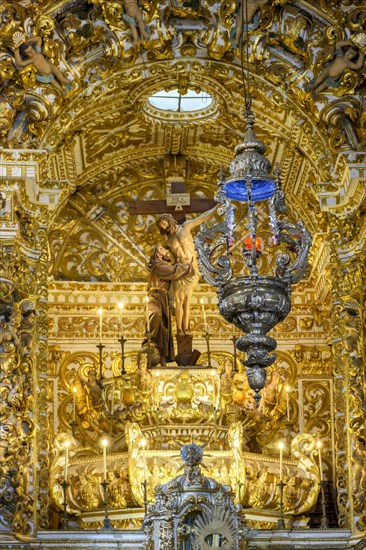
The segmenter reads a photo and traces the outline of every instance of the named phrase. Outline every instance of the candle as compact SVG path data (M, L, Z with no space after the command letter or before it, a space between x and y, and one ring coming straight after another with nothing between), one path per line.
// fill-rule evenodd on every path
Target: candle
M149 298L147 295L145 299L146 303L145 311L146 323L146 329L147 333L150 333L150 320L149 303Z
M108 444L108 440L107 439L103 439L102 441L103 451L103 480L106 481L107 475L107 462L106 453Z
M143 466L143 473L144 481L146 481L146 452L145 450L147 442L146 439L142 439L140 443L142 448Z
M99 319L99 340L101 344L102 342L102 327L103 309L101 308L98 309Z
M69 450L70 442L69 440L65 440L64 444L65 450L65 460L64 475L64 479L65 483L67 481L68 471Z
M289 397L289 393L291 389L289 385L286 385L285 389L286 391L286 400L287 418L288 423L290 420L290 410Z
M255 240L254 242L252 238L253 237L246 237L244 240L244 246L246 250L252 250L253 248L253 242L255 243L255 248L257 252L260 251L262 240L258 237L255 238Z
M123 316L124 304L121 300L118 304L118 307L120 311L120 331L121 339L123 336Z
M220 403L221 384L221 376L219 373L218 378L217 393L217 397L216 406L219 407Z
M284 444L283 442L279 442L278 446L280 451L280 483L282 483L283 479L283 454Z
M265 415L265 395L266 391L264 387L263 389L263 393L262 400L263 405L262 406L262 413L264 417Z
M205 309L203 299L201 298L200 300L202 312L204 324L204 331L207 332L207 322Z
M323 479L322 472L322 462L321 449L321 445L322 445L320 440L317 441L318 452L319 466L320 477L320 481L321 483Z
M73 395L73 423L75 423L76 419L76 399L77 387L75 386L74 385L72 389Z

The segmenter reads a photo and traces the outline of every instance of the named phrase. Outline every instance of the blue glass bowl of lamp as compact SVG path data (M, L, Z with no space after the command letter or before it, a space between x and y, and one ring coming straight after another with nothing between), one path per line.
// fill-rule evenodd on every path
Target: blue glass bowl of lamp
M273 180L269 178L267 179L257 178L253 177L251 181L252 191L252 198L253 202L267 200L273 196L275 189L275 184ZM248 203L248 195L246 179L237 179L235 180L231 180L226 183L224 187L226 196L230 199Z

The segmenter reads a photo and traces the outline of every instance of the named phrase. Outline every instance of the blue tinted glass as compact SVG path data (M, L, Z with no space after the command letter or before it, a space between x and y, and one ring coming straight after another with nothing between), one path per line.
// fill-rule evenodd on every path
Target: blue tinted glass
M254 202L268 199L272 197L274 193L275 187L275 183L271 180L256 179L252 178L252 198ZM244 202L248 202L248 197L246 185L246 180L237 180L228 182L225 186L225 192L226 196L230 199L239 201Z

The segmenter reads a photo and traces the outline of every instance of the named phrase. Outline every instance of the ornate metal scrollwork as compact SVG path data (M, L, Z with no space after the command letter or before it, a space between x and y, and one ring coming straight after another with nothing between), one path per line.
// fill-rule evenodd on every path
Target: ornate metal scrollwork
M264 156L265 147L263 143L256 139L253 128L253 120L248 116L248 129L242 144L235 149L237 155L231 165L231 175L226 184L221 175L215 200L220 204L218 213L224 216L224 220L209 228L203 225L195 239L201 270L207 282L217 287L218 302L221 315L228 321L241 329L246 335L237 340L237 349L247 352L247 359L242 363L246 366L249 385L255 392L255 398L258 404L260 398L259 391L264 387L266 378L265 368L271 365L277 356L268 354L277 347L274 338L267 336L267 332L285 319L291 309L291 285L298 282L304 274L308 265L308 256L312 238L302 221L294 223L282 217L287 210L278 167L274 171L274 182L269 173L270 164ZM273 234L273 246L286 245L286 250L277 252L275 275L259 274L257 262L262 253L260 240L257 236L257 212L254 201L263 201L266 197L270 198L269 207L269 221ZM231 255L231 249L235 245L233 235L235 225L233 207L226 193L236 193L236 200L248 202L248 218L246 226L250 234L244 241L244 246L241 251L245 264L249 271L249 275L234 277ZM228 184L236 186L234 190L228 188Z

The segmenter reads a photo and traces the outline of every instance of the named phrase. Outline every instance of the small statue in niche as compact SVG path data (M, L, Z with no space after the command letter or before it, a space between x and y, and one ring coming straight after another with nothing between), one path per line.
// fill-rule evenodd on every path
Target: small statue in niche
M269 474L268 468L264 468L262 471L257 473L256 479L250 482L250 486L251 488L248 502L250 506L255 507L263 507L265 504L270 494L269 491L270 491Z
M140 40L149 40L149 27L144 23L142 12L138 4L138 0L123 0L124 11L125 13L122 17L124 21L128 24L131 30L132 35L134 44L138 44Z
M103 386L101 382L97 378L96 371L92 369L88 373L88 379L86 383L87 393L89 400L90 406L95 410L105 410L105 402L103 392Z
M20 340L17 333L18 324L19 323L18 307L16 303L11 310L6 310L0 313L0 352L14 354L18 348L20 343Z
M32 348L34 328L36 316L35 304L33 300L25 299L20 302L20 307L21 319L20 328L22 351L22 356L30 354Z
M58 67L46 59L42 53L42 39L38 35L29 39L19 47L15 49L14 55L16 64L20 67L34 66L37 71L36 76L36 80L41 83L51 83L60 91L62 95L65 95L65 90L70 93L71 89L71 81L65 77Z
M283 496L283 502L285 510L290 510L294 509L297 502L299 498L299 487L298 481L296 475L292 475L294 476L289 477L286 484L285 484Z
M263 397L263 401L268 408L270 412L275 409L279 402L279 398L282 388L282 383L279 369L272 370L271 376L269 382L265 387L265 389Z
M87 380L85 380L78 375L73 379L73 384L76 388L76 413L78 422L82 422L84 429L91 429L97 433L101 433L106 432L109 428L108 412L104 394L103 386L100 380L98 380L96 370L92 368L87 372Z
M259 11L262 6L268 4L268 0L239 0L236 15L236 21L234 29L235 33L231 41L233 47L237 47L242 39L243 30L254 30L258 28L259 24Z
M139 351L137 359L137 363L138 371L137 369L138 381L138 386L141 391L146 392L150 391L152 384L152 376L148 369L148 357L147 348L144 348Z
M220 376L220 384L221 392L225 394L229 394L232 393L233 389L233 381L234 377L233 366L233 362L231 358L227 358L224 363L224 370Z
M355 440L354 446L354 450L352 454L353 464L354 493L356 496L362 493L362 488L366 481L366 443L364 439L360 437Z
M107 471L108 493L108 500L110 504L113 508L124 508L126 505L126 500L125 496L126 489L126 485L125 481L118 476L116 476L115 472L111 470Z
M81 473L77 476L76 483L71 487L75 488L75 492L74 497L76 501L80 506L83 510L93 510L97 509L101 504L101 499L99 485L95 477L90 474Z
M335 59L326 66L320 74L304 86L305 92L312 92L313 97L328 88L335 88L339 87L341 79L346 69L349 69L357 71L362 68L364 61L364 54L361 48L366 45L366 35L361 33L352 40L342 41L336 42L335 51Z

